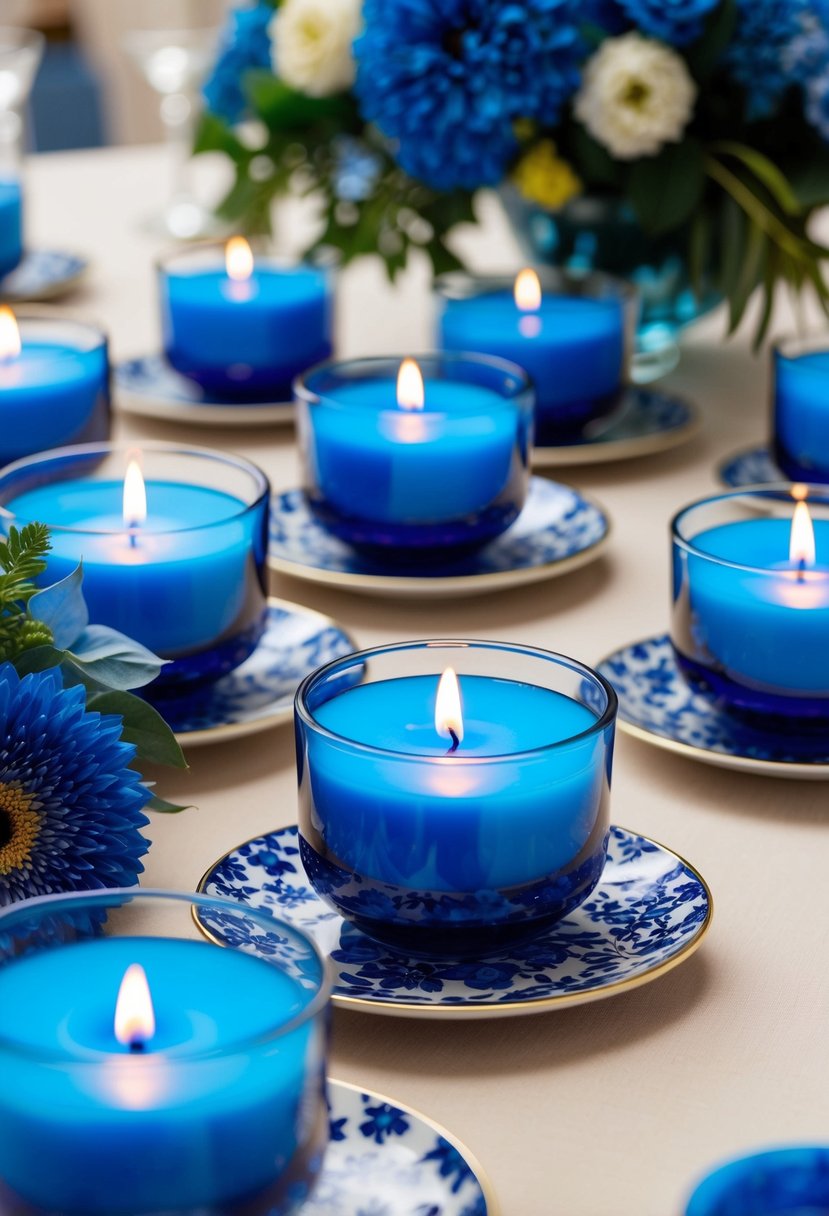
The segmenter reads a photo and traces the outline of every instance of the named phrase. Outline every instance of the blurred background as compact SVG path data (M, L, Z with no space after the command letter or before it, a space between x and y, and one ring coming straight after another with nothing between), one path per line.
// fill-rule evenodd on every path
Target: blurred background
M0 25L21 25L40 30L47 41L43 63L35 82L30 105L29 140L33 151L52 151L108 145L156 142L190 121L189 109L209 60L228 0L0 0Z

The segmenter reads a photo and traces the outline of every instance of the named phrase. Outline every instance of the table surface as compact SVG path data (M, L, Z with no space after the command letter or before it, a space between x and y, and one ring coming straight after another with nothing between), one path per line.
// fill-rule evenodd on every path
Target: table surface
M335 1012L331 1073L418 1107L463 1140L488 1171L506 1216L679 1216L691 1182L722 1157L781 1141L825 1141L828 1075L825 1044L828 991L826 894L819 879L829 823L826 785L783 781L711 768L620 736L615 755L612 820L658 839L696 864L712 887L717 910L706 942L687 963L651 985L600 1003L523 1018L454 1023ZM684 338L681 366L664 382L702 407L702 436L672 453L623 463L565 470L564 477L605 504L613 519L611 545L597 562L560 580L471 599L412 603L371 599L279 578L273 591L337 618L361 646L415 637L447 635L505 639L552 648L593 663L623 643L666 630L668 618L668 520L677 507L716 488L714 465L727 452L764 438L769 356L752 357L746 335L726 343L721 311L700 323ZM140 223L164 198L167 169L161 149L145 148L35 158L30 167L30 242L88 253L94 266L85 287L61 308L100 319L110 329L116 359L149 352L159 343L153 264L160 247ZM191 752L188 773L159 773L164 795L198 806L176 817L154 817L145 883L190 891L213 861L238 842L296 819L293 730L285 728ZM344 272L337 307L341 354L416 352L428 348L432 307L425 264L414 265L392 290L374 258ZM197 430L134 420L117 424L120 437L187 440L242 453L264 467L278 491L299 484L292 430ZM520 255L493 198L483 200L483 230L464 233L458 245L477 269L514 270ZM306 221L294 206L285 209L279 233L288 245ZM793 323L783 308L777 331Z

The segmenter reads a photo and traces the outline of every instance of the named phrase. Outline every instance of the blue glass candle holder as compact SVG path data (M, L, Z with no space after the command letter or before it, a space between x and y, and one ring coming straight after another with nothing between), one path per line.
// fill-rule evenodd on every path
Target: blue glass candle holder
M777 465L792 481L829 483L829 340L824 334L803 338L790 338L779 343L772 351L773 405L773 448Z
M637 297L629 284L597 272L581 275L562 269L546 268L529 272L535 276L522 300L521 287L513 277L484 277L455 272L438 278L438 346L447 351L477 351L510 360L528 371L535 391L535 442L540 445L555 445L576 439L588 422L612 412L619 404L635 342Z
M115 890L35 898L0 913L0 1066L4 1080L0 1100L0 1207L11 1216L150 1216L287 1216L301 1206L319 1172L328 1136L325 1084L329 990L324 961L306 934L270 915L226 900L188 894ZM199 929L222 943L206 942Z
M23 119L32 85L44 52L46 40L39 31L9 25L0 27L0 78L3 84L0 94L0 279L18 267L23 257L23 213L22 168L24 137Z
M19 179L4 171L0 164L0 279L10 273L19 265L23 255L22 215L22 191Z
M678 666L693 688L725 710L768 730L802 736L807 747L810 733L824 734L829 715L829 540L829 491L825 488L781 485L750 488L697 501L684 509L672 520L673 604L671 635Z
M213 395L233 401L290 401L293 377L315 364L330 357L333 347L332 273L324 265L290 264L258 251L248 267L248 278L230 278L228 256L225 245L205 245L178 252L161 261L158 267L164 352L169 364Z
M65 445L92 442L108 438L110 431L110 374L107 337L98 327L45 312L13 315L7 308L0 315L0 466L28 455Z
M325 901L374 939L416 955L461 957L489 953L551 925L589 896L605 864L616 695L603 678L580 663L560 655L507 643L446 641L404 643L356 653L317 670L300 685L295 702L301 858L314 889ZM446 710L436 693L448 666L456 673L461 706Z
M509 362L479 355L419 355L416 361L424 386L420 406L399 405L398 383L403 358L370 358L323 364L296 380L295 391L306 494L315 514L330 532L353 546L387 560L447 560L484 545L514 523L524 505L529 479L529 455L532 438L533 397L526 373Z
M169 661L146 692L154 701L186 680L214 679L242 663L249 656L263 633L266 613L265 567L270 486L264 473L249 461L206 449L147 444L138 450L107 443L62 448L16 462L0 472L0 531L35 521L49 525L52 545L42 582L48 586L67 576L83 561L83 590L92 623L110 626L134 639ZM125 499L124 484L132 459L142 468L146 491L146 518L127 518L132 508Z
M688 1200L684 1216L821 1216L829 1210L829 1146L795 1146L770 1150L730 1161L716 1169L699 1183Z

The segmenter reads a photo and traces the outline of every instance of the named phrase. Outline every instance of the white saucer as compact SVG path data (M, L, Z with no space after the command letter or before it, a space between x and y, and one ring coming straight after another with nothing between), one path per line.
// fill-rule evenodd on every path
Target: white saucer
M11 272L0 279L0 300L14 305L52 300L70 292L81 282L88 270L89 264L86 259L76 254L50 250L28 250L20 264Z
M242 427L248 428L270 424L285 424L293 421L293 406L292 402L228 403L227 399L212 398L197 384L181 375L168 365L161 355L151 355L123 362L114 368L115 405L118 411L144 417L201 426Z
M691 439L699 431L700 421L696 408L680 396L655 389L629 386L624 392L617 408L607 416L587 423L578 437L570 444L558 446L535 446L530 463L534 468L555 467L631 459L669 450Z
M610 526L608 517L600 507L571 488L541 477L532 477L524 510L510 529L479 552L455 562L418 568L398 565L383 568L378 561L360 554L329 533L315 518L301 489L275 495L272 501L268 563L271 570L303 580L372 595L404 599L457 597L504 589L555 577L587 564L598 556L607 542Z

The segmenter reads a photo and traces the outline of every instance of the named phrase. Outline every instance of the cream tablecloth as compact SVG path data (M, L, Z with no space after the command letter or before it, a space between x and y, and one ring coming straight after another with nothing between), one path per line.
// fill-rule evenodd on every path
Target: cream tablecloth
M689 1184L710 1162L754 1146L795 1139L826 1140L827 1132L829 961L826 860L829 855L827 785L766 779L709 768L620 737L614 773L612 819L670 845L697 865L713 888L717 914L705 945L687 964L650 986L594 1005L518 1019L466 1022L389 1019L342 1011L335 1015L332 1075L385 1092L424 1111L464 1140L489 1171L506 1216L678 1216ZM368 599L280 578L274 590L339 619L361 645L440 634L516 640L551 647L593 663L619 644L666 629L668 604L668 518L676 507L716 486L712 467L727 451L765 435L768 358L751 358L745 338L725 344L720 313L700 324L685 340L681 365L667 383L703 407L703 436L671 454L617 465L567 471L567 477L605 503L613 518L613 540L604 558L567 578L465 601L412 604ZM164 157L156 148L44 157L31 165L30 232L35 244L84 250L94 262L86 288L62 307L100 319L110 329L116 358L148 352L159 342L152 259L159 250L138 223L164 197ZM154 821L145 878L150 884L191 890L212 861L238 842L295 818L293 735L288 727L192 753L189 773L163 777L163 793L198 805L198 810ZM431 305L425 265L415 267L391 290L379 266L368 263L343 274L339 302L339 350L345 354L415 351L429 346ZM120 437L189 440L241 452L267 469L276 490L294 486L298 475L292 431L206 431L121 421ZM518 253L493 201L482 232L465 234L463 248L480 268L514 268Z

